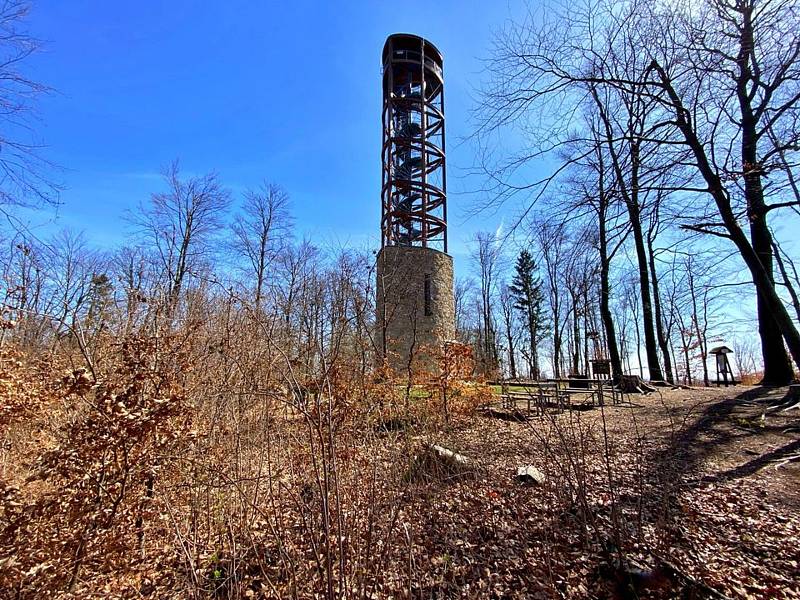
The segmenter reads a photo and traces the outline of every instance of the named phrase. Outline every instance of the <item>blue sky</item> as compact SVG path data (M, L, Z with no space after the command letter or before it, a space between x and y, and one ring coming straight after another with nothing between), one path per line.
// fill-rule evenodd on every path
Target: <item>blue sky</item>
M469 113L493 30L525 8L518 2L308 2L103 2L42 0L36 3L29 21L30 32L46 42L44 50L28 65L34 77L56 90L39 102L40 129L47 157L65 169L59 176L66 187L54 226L84 230L97 245L113 245L125 237L124 213L160 189L159 169L176 157L188 174L215 170L235 193L266 179L283 185L291 196L300 234L313 235L320 245L378 246L380 166L380 53L387 34L412 31L433 41L445 56L446 104L451 249L458 259L475 229L496 229L499 217L465 220L471 197L464 192L477 185L463 178L473 159L471 145L457 143L470 132Z
M386 36L395 32L412 32L430 39L444 53L445 67L450 249L460 275L472 274L467 245L476 230L496 231L503 217L489 214L468 218L480 180L464 177L474 161L474 146L460 141L471 133L470 112L494 31L526 14L524 0L491 0L316 3L304 0L277 3L235 0L226 2L121 2L36 0L27 25L31 34L45 41L44 49L25 66L30 76L55 90L38 102L37 133L46 147L43 155L63 169L54 175L65 185L57 215L35 213L30 224L40 236L64 227L85 231L94 246L112 247L124 240L128 228L124 215L161 188L160 168L178 157L186 174L217 172L235 195L266 180L282 184L291 196L300 236L311 236L321 247L379 247L381 51ZM548 171L548 166L536 161L523 176L532 181Z

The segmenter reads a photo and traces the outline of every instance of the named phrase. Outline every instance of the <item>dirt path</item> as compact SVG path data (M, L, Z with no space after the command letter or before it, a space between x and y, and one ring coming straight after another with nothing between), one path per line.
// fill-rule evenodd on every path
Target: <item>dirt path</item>
M541 417L520 423L479 416L439 436L438 441L474 459L479 466L476 480L444 483L428 495L411 518L423 520L421 538L417 551L428 560L427 586L416 591L422 595L481 597L656 597L671 598L683 593L693 597L780 598L800 597L800 461L800 410L780 405L787 390L738 387L724 389L670 390L647 395L626 396L623 404ZM513 480L516 467L532 463L548 475L545 486L524 487Z

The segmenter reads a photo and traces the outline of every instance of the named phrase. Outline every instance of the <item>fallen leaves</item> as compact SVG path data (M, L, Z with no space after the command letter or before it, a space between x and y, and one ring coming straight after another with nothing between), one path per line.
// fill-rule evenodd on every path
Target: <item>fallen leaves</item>
M273 413L273 404L187 401L187 385L199 391L214 374L208 367L192 375L190 359L178 352L166 352L163 338L158 356L146 340L128 348L95 380L81 370L46 369L25 355L5 349L0 353L0 397L6 432L39 430L26 444L8 445L0 495L0 518L5 534L0 559L1 589L14 589L18 597L222 597L269 598L360 597L564 598L671 597L681 593L712 594L714 590L736 598L797 598L800 487L793 453L778 471L761 457L792 442L797 412L769 412L757 403L729 403L721 390L676 391L637 399L637 403L583 412L565 412L521 422L500 421L453 408L445 422L432 409L376 434L375 420L360 415L351 372L338 372L335 403L308 404L308 418ZM458 451L475 463L475 478L403 478L420 450L432 442ZM542 476L538 486L521 486L514 478L519 465L535 465ZM62 391L60 421L48 416L56 383Z

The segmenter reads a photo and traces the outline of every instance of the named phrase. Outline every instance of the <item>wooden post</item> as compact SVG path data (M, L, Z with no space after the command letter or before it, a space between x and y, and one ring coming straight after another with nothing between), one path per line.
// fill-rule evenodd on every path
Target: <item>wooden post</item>
M603 385L602 380L598 375L598 402L600 406L605 406L603 391Z

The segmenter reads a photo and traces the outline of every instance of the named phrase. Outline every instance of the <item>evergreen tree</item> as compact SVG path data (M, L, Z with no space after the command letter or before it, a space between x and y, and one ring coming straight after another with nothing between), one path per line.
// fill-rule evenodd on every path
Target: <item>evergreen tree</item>
M524 249L520 252L515 264L515 273L509 289L514 299L514 307L520 311L526 324L530 348L529 360L530 376L534 379L539 379L540 374L538 348L540 338L547 330L546 316L544 312L544 298L542 289L541 279L536 275L538 268L532 256L528 250Z

